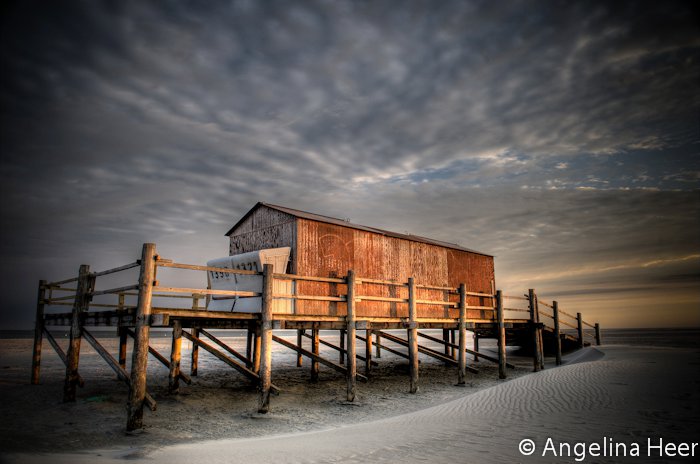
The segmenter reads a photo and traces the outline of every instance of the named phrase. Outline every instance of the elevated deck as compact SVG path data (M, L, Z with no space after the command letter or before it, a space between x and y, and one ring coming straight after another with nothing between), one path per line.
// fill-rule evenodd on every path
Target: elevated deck
M464 384L467 372L478 373L477 369L467 363L467 354L498 364L499 378L507 376L506 344L517 345L532 354L534 371L544 368L545 347L560 364L562 350L575 349L588 343L583 337L590 337L600 344L599 325L586 323L579 313L575 316L559 310L557 302L547 303L539 300L533 289L525 296L504 296L500 290L489 293L467 291L465 283L456 288L417 284L412 277L406 283L357 277L352 270L341 278L272 273L271 265L259 272L177 263L158 257L153 244L144 244L141 260L106 271L91 273L87 265L81 266L78 277L50 283L41 281L39 286L32 377L32 384L39 381L42 341L45 337L67 365L64 401L75 401L76 386L85 381L78 373L80 340L84 338L129 386L127 431L142 427L142 407L156 408L155 400L147 393L146 368L149 353L169 368L169 391L177 393L180 381L190 383L197 372L198 349L203 349L260 386L259 412L268 412L270 405L270 393L281 390L271 383L271 343L278 343L297 352L299 366L302 355L311 359L311 377L317 377L321 364L344 374L347 380L347 401L354 401L357 380L367 381L376 362L372 356L373 349L384 349L407 359L409 364L409 392L417 391L419 376L418 355L430 356L457 368L457 384ZM262 276L260 292L165 286L155 280L157 268ZM212 298L260 297L260 313L210 311L200 303ZM313 314L273 313L275 299L327 302L328 311L318 311ZM300 294L295 284L291 294L274 294L275 279L295 282L308 281L327 284L327 289L314 294ZM239 353L210 333L211 329L241 329L247 332L246 353ZM149 332L152 327L172 328L172 349L168 359L149 346ZM90 333L94 326L113 326L121 339L116 359ZM135 269L139 270L138 283L98 290L96 280ZM180 371L181 341L183 337L193 343L191 377ZM69 350L65 354L48 330L49 326L70 326ZM362 311L361 301L382 302L392 306L387 315L379 316ZM498 357L479 352L478 341L484 338L498 339ZM339 330L339 346L319 338L319 330ZM273 334L278 329L297 330L297 343L293 344ZM339 352L338 362L321 357L318 350L321 343ZM131 372L126 372L127 336L134 339ZM444 352L419 344L419 337L442 344ZM420 332L421 329L442 329L442 339ZM466 348L467 330L474 333L474 350ZM376 286L387 287L391 296L377 296ZM576 330L577 337L561 332L560 324ZM70 313L45 309L71 305ZM385 330L406 330L405 339ZM311 350L302 347L302 338L311 338ZM363 286L374 286L373 294L361 294ZM357 373L357 359L365 365L364 373ZM174 303L166 306L155 305L153 299ZM357 339L364 344L363 355L356 348ZM116 302L94 302L98 299L116 298ZM595 330L594 336L584 330L584 325Z

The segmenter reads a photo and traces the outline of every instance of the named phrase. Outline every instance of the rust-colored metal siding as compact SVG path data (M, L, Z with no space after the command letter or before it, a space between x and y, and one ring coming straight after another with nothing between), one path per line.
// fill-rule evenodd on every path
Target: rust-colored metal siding
M394 281L404 283L413 276L417 284L450 287L456 288L462 282L466 284L469 291L490 293L494 276L492 257L383 235L336 225L296 218L297 273L301 275L320 276L343 276L352 268L358 277ZM362 301L357 304L357 315L364 317L408 317L406 304L368 301ZM296 314L342 315L346 313L345 305L313 301L298 301ZM329 295L345 294L345 286L311 282L299 282L297 289L298 294ZM406 298L406 289L383 285L364 283L356 291L356 295L380 296ZM457 309L447 309L440 306L419 304L417 317L458 317ZM418 300L447 300L447 294L442 291L419 289ZM469 297L468 304L475 306L491 303L477 297ZM481 318L480 311L469 311L468 318ZM449 301L457 301L454 295Z

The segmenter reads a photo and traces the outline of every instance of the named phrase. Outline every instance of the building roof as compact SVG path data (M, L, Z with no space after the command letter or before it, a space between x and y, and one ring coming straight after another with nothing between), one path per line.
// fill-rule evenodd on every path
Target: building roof
M424 237L408 234L403 234L372 227L361 225L351 223L342 219L326 216L268 203L259 202L245 214L225 235L230 236L236 228L244 222L254 211L263 206L269 208L288 214L295 217L355 229L406 240L434 245L487 256L494 256L489 254L466 248L456 244L436 240Z

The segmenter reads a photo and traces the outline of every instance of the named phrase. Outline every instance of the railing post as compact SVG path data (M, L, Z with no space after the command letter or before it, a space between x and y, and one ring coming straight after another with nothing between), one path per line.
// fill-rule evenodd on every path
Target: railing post
M557 366L562 364L562 352L561 335L559 313L558 302L553 300L552 310L553 308L553 314L554 328L556 364Z
M459 304L459 342L458 365L458 385L465 385L466 369L466 290L466 286L463 282L459 287L459 295L460 299Z
M152 243L144 243L142 251L139 283L138 300L135 315L135 322L130 385L129 399L127 406L127 432L142 428L143 424L143 406L146 393L148 352L150 328L150 322L153 288L156 270L156 246Z
M42 344L43 339L44 321L44 302L46 291L46 280L40 280L39 282L37 300L35 328L33 353L32 364L31 384L35 385L39 383L40 375L40 368Z
M95 281L90 276L90 265L81 265L79 269L79 275L72 313L69 345L67 355L66 375L65 377L63 402L75 402L76 386L78 382L78 370L82 329L83 312L87 310L89 304L91 281Z
M356 337L355 314L355 275L353 270L348 270L346 279L347 289L347 294L346 298L347 304L346 330L347 340L346 364L347 370L347 401L351 402L354 401L356 394Z
M595 323L595 331L596 345L601 345L600 325L599 323Z
M496 291L496 306L498 330L498 349L499 371L499 379L506 379L506 338L504 316L503 299L501 290Z
M269 413L270 405L271 373L272 351L272 318L273 296L273 266L265 263L263 273L262 304L261 315L260 360L260 392L258 408L259 413Z
M417 324L416 289L415 282L413 277L408 277L408 315L409 325L408 330L409 360L410 382L409 393L415 393L418 391L419 369L417 334Z
M579 311L576 317L577 321L577 325L578 339L579 348L583 348L584 346L583 330L582 315Z
M532 327L533 345L533 359L534 371L536 372L540 371L542 366L540 346L540 336L538 327L539 325L539 317L537 305L537 301L534 289L528 289L528 296L530 315L530 322Z
M178 318L172 321L172 337L170 361L169 372L169 383L168 387L169 393L174 394L179 392L179 379L181 356L182 328L182 323Z

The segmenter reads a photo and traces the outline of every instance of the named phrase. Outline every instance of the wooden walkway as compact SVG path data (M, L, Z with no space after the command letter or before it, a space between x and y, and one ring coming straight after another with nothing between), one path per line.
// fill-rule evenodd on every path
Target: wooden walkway
M407 359L409 364L409 392L416 393L419 380L418 353L437 359L456 368L457 384L464 384L467 372L478 373L477 369L467 364L468 355L498 364L499 379L507 376L506 343L521 346L532 354L534 371L543 370L545 350L553 354L557 365L561 363L561 352L589 344L586 337L600 345L600 325L585 322L580 313L573 315L560 310L556 301L549 303L539 300L533 289L523 296L504 296L500 290L490 293L468 292L464 284L454 288L419 285L410 277L407 283L358 278L351 269L344 278L274 274L270 265L265 265L263 273L178 263L158 257L155 244L144 244L141 259L131 264L100 272L90 272L89 266L81 265L77 277L55 282L39 281L31 383L39 383L42 342L45 337L66 365L64 402L76 401L76 388L85 382L78 371L81 340L85 339L129 387L127 431L143 427L143 406L155 411L156 401L147 391L146 367L149 353L169 369L169 391L176 394L181 381L189 384L196 375L199 349L205 350L259 386L258 412L269 412L271 392L279 392L280 388L271 383L271 348L273 341L297 352L297 365L304 356L311 360L311 378L317 378L321 364L344 374L347 381L346 401L355 401L357 381L367 381L375 361L372 354L385 350ZM262 276L262 292L220 290L166 286L156 280L157 268L172 268L192 271ZM343 315L320 314L273 314L273 303L276 299L325 301L343 304L346 310ZM272 285L276 279L296 282L301 281L325 282L346 289L343 295L274 294ZM210 312L201 302L216 297L261 297L261 313ZM357 303L366 300L406 305L401 317L358 316ZM209 329L242 329L247 331L246 353L238 352L210 333ZM90 332L92 326L114 326L120 340L117 357L109 353ZM168 358L149 345L150 327L172 327L172 346ZM138 283L96 291L98 279L135 269L139 269ZM361 295L363 282L402 290L404 298ZM46 326L70 326L70 338L67 354L57 343ZM188 376L180 368L182 337L193 343L191 372ZM479 352L478 343L481 338L498 339L498 357ZM320 338L319 330L340 330L339 347ZM276 329L297 329L297 344L292 343L274 335ZM431 307L458 309L458 318L437 317ZM338 351L338 361L320 357L320 343ZM420 290L443 291L444 300L421 299ZM131 371L126 372L127 338L134 338ZM191 306L175 305L164 307L153 305L153 298L166 301L192 302ZM439 343L445 350L439 351L419 343L419 337ZM420 332L421 329L442 329L442 339ZM466 348L467 330L474 333L474 351ZM45 311L48 307L72 306L71 312ZM467 305L470 296L485 302L476 307ZM303 337L311 338L311 351L302 347ZM386 330L406 330L405 339ZM113 302L95 303L96 297L117 299ZM357 359L364 364L364 373L357 373ZM562 332L562 326L575 330L576 336ZM364 344L364 350L357 350L357 340Z

